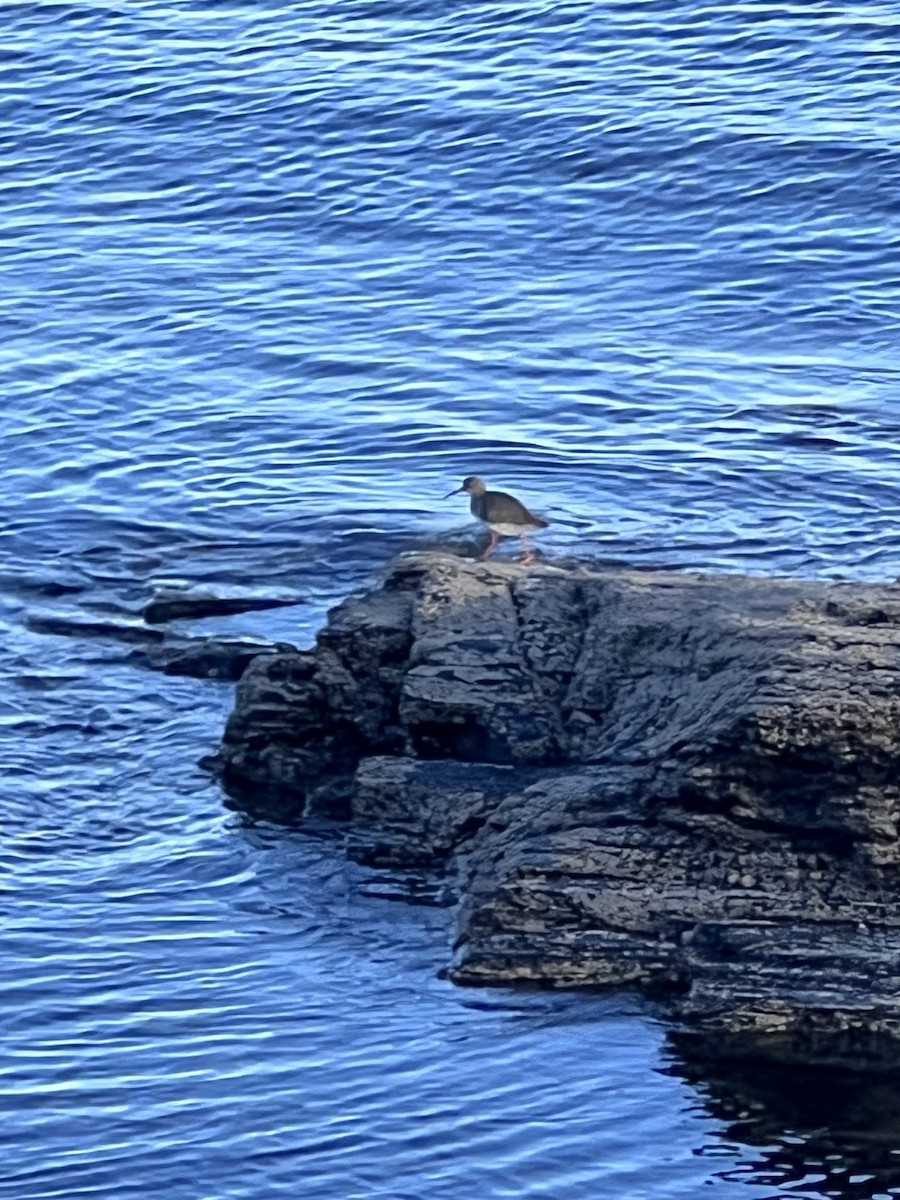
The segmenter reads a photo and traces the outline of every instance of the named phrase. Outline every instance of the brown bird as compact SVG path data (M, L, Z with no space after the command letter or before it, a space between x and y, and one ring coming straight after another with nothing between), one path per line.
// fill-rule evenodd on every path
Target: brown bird
M533 562L534 554L527 541L528 533L545 528L550 524L547 520L530 512L518 499L504 492L488 490L484 481L475 475L464 478L462 485L447 495L445 499L460 492L466 492L470 497L470 508L472 515L487 524L491 530L491 542L479 558L485 561L493 551L500 537L519 536L522 540L524 554L522 561L526 564Z

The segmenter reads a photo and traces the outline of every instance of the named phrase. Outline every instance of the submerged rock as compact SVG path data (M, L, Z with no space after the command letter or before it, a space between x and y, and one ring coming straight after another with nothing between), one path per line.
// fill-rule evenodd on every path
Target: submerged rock
M93 638L146 645L155 645L163 642L164 636L162 631L147 628L140 622L102 617L48 613L29 613L25 619L26 628L35 633L78 638Z
M33 613L26 616L26 627L31 631L41 634L133 644L135 648L129 654L129 661L168 674L234 682L240 679L249 664L260 656L298 652L289 644L246 638L195 638L174 636L140 622L89 616L46 613Z
M156 593L143 609L143 618L150 625L162 624L177 620L228 616L242 613L296 605L302 602L302 598L295 596L267 596L256 593L240 594L235 593L221 594L205 590L188 590L162 589Z
M286 644L254 639L188 638L164 644L149 651L146 657L146 665L165 674L233 682L240 679L249 665L258 658L288 652L296 652L295 648Z
M448 556L418 555L398 560L382 586L335 609L312 652L258 658L246 669L218 764L233 804L255 815L286 821L322 814L351 820L353 853L374 863L446 866L461 898L452 979L466 984L631 985L668 998L674 1010L696 1028L777 1040L787 1035L900 1036L900 592L890 587L618 570L605 572L466 563Z

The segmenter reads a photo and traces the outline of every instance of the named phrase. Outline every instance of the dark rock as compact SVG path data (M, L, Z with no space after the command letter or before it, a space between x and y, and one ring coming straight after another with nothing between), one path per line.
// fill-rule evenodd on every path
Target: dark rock
M207 617L218 617L295 605L302 602L300 597L278 597L255 595L219 595L204 591L181 591L168 589L157 592L143 610L143 619L150 624L161 624L182 619L197 619Z
M240 679L251 662L263 655L295 652L295 648L283 643L274 643L244 639L187 639L175 644L163 645L148 654L147 665L166 674L232 682Z
M52 599L87 591L91 585L89 580L74 576L63 578L32 572L12 572L2 571L0 575L0 589L8 593L25 596L38 596Z
M33 613L26 616L26 627L35 633L81 638L96 638L148 645L161 643L165 637L162 631L147 628L141 623L52 614Z
M632 985L664 997L689 1026L777 1045L787 1038L900 1036L900 592L891 587L646 572L532 568L422 555L400 559L381 588L339 606L313 652L259 659L247 669L221 751L221 772L235 804L278 821L324 814L352 820L351 852L369 862L404 866L441 865L453 872L461 899L452 978L463 984Z
M398 714L410 753L423 758L455 758L469 762L527 763L556 761L560 756L563 736L558 710L526 655L527 633L520 625L513 592L504 579L489 572L464 571L453 560L445 565L439 561L421 581L412 622L412 645L403 674Z
M434 865L470 838L484 825L500 800L524 782L525 771L514 773L511 767L448 761L422 761L396 756L362 758L356 772L350 812L356 836L351 840L351 853L361 861L379 865L408 866ZM541 774L533 770L526 773L532 776Z
M239 685L235 709L225 731L221 757L223 782L237 803L255 816L291 822L301 816L348 816L356 768L363 754L401 752L405 741L397 722L398 699L411 640L412 595L402 590L377 592L368 601L352 598L333 610L315 651L259 659L251 665Z
M324 693L316 677L315 655L309 651L286 655L268 656L250 664L238 685L235 708L226 727L219 762L222 781L237 806L256 817L289 821L303 814L312 804L315 791L336 767L334 750L335 732L327 721ZM345 772L349 776L356 761Z
M238 680L252 661L261 655L296 652L296 648L290 645L259 640L171 637L161 630L149 628L142 623L50 614L30 614L26 619L26 625L32 632L62 636L105 640L133 644L136 648L129 657L129 661L167 674L228 681Z

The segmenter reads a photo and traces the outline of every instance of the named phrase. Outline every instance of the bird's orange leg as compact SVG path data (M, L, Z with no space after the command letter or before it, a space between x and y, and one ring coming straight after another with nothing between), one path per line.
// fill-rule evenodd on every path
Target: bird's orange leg
M499 540L499 536L493 529L491 532L491 540L488 546L483 553L479 556L479 560L483 561L487 559L493 551Z
M521 538L524 552L522 560L523 565L530 565L534 560L534 552L527 541L526 535L522 533Z

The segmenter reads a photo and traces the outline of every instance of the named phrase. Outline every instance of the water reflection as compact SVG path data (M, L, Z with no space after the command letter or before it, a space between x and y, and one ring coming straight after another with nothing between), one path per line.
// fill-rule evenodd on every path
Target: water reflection
M884 1056L880 1070L862 1069L864 1058L854 1066L805 1065L796 1061L769 1062L742 1056L740 1047L715 1039L697 1039L675 1034L669 1038L670 1070L695 1087L708 1113L723 1124L717 1141L696 1151L706 1157L730 1156L741 1146L750 1148L740 1163L715 1173L720 1180L789 1189L792 1195L833 1200L873 1200L900 1194L900 1080L895 1057Z

